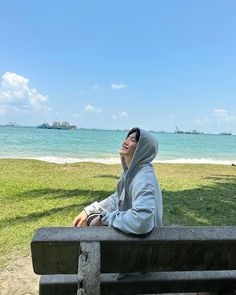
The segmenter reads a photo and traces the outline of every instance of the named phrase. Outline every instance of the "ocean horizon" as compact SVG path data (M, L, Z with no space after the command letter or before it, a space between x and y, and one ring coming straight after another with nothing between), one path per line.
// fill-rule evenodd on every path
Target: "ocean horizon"
M34 159L61 164L65 163L86 162L95 162L109 164L120 163L119 151L122 143L127 133L127 130L110 130L88 129L83 128L75 130L42 129L35 127L9 126L0 126L0 158ZM202 134L180 134L165 132L160 132L150 131L159 143L159 148L158 155L153 162L162 163L184 163L207 164L223 164L227 165L236 164L236 135Z

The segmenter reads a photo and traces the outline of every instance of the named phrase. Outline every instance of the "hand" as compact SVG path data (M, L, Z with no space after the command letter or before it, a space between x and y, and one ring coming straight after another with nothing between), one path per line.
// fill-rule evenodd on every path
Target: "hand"
M101 217L99 216L96 217L91 221L90 226L103 226L103 225L101 221Z
M86 212L85 211L84 209L78 216L74 219L73 224L74 227L83 227L87 226L86 220L88 216Z

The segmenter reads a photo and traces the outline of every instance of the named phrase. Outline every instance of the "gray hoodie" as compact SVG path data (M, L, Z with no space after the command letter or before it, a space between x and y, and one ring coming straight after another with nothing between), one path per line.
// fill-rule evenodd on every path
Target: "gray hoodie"
M154 137L149 133L139 128L140 132L140 137L132 160L128 169L122 156L121 161L123 167L123 171L119 182L118 183L116 192L101 202L95 202L85 208L85 210L88 215L92 213L100 213L102 216L102 223L117 228L126 233L139 234L144 234L149 232L156 226L161 226L163 209L162 204L162 196L158 182L151 162L155 157L157 153L158 144Z

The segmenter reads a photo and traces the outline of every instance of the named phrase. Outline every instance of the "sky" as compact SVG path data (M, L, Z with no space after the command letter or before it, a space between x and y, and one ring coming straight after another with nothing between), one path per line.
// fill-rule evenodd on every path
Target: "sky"
M136 126L149 130L173 132L177 126L181 130L196 130L208 133L231 132L236 135L236 0L121 0L117 1L111 0L43 0L39 1L25 0L0 0L0 125L12 122L25 126L36 126L44 122L62 121L66 120L80 128L119 129L126 129Z

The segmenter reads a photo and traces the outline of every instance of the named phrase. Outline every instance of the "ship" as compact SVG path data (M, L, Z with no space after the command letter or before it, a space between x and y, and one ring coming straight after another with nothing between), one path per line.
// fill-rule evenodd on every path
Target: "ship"
M42 123L42 124L38 126L38 128L45 129L50 129L67 130L73 130L77 129L77 126L75 125L70 125L69 122L65 121L61 122L56 121L51 124L53 125L51 125L48 123Z
M17 124L14 122L9 122L4 126L11 127L17 127Z
M223 132L219 133L219 135L232 135L232 133L230 132Z
M175 133L180 134L184 134L184 131L178 129L177 125L176 128Z
M202 134L204 133L195 130L189 131L187 131L179 130L177 126L176 125L175 133L180 134Z
M186 134L200 134L200 132L195 130L191 130L193 131L189 131L183 132Z

